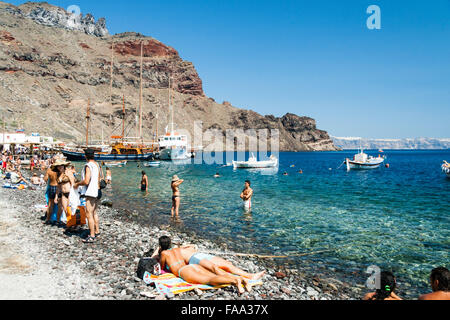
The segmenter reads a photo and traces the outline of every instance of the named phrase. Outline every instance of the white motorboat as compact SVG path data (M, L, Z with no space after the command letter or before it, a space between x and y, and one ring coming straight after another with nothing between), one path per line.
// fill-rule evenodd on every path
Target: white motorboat
M171 111L171 121L166 128L166 135L159 137L159 146L160 150L159 155L159 159L168 161L177 160L185 160L191 158L190 146L188 146L188 139L187 135L181 135L175 131L174 116L174 108L171 101L172 96L171 93L171 82L169 78L169 100L168 104ZM169 130L169 126L172 128Z
M161 164L161 162L157 161L154 161L150 162L144 163L144 166L147 167L159 167Z
M444 164L442 166L442 171L446 174L447 178L450 178L450 164L446 161L444 161Z
M160 149L159 160L185 160L191 158L191 154L192 153L188 152L187 137L186 135L181 135L173 131L159 138L159 145Z
M258 161L256 157L252 154L248 161L233 161L233 167L236 169L254 169L269 168L273 168L278 167L279 162L277 158L276 157L272 155L269 159L270 160L262 161Z
M353 170L366 170L375 169L379 168L385 161L385 158L380 156L376 158L368 155L361 149L360 153L354 156L352 160L347 158L345 161L346 167L348 171Z
M128 162L126 161L114 161L110 162L105 162L105 166L110 167L118 167L127 165Z

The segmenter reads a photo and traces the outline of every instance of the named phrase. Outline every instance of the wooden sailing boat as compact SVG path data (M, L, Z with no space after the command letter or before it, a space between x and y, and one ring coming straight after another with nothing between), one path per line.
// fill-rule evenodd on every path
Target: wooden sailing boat
M122 136L112 136L111 139L116 140L111 146L111 151L105 152L96 148L95 159L98 161L144 161L154 158L154 144L152 143L148 145L144 144L142 127L143 123L143 107L142 105L143 101L142 96L143 92L142 85L143 55L143 44L141 41L141 57L140 92L139 115L139 122L137 126L137 137L133 138L125 137L125 98L123 95L122 128ZM89 133L90 111L89 101L88 104L87 112L86 139L86 145L83 151L77 150L62 150L63 154L71 161L84 160L84 150L89 147ZM114 44L112 44L111 65L111 74L110 101L112 106L112 84L114 57L113 50Z

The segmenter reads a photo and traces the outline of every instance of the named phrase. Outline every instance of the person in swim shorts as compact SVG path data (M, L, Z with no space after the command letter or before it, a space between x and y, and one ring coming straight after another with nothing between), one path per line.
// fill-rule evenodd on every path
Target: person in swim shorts
M47 214L45 223L46 225L50 224L51 216L53 212L55 197L56 199L57 189L58 188L57 175L56 168L50 168L52 167L48 168L44 177L44 181L49 184L48 191L48 200L49 198Z
M159 245L160 247L158 251L160 260L161 269L165 269L186 281L193 284L204 284L213 286L230 285L235 285L241 295L244 291L243 284L246 290L251 292L251 287L247 279L240 277L236 277L228 275L218 275L211 272L199 265L192 265L186 264L179 248L171 249L171 241L169 237L162 236L159 240Z
M148 178L145 171L142 171L141 186L141 191L149 192L148 191Z
M248 211L250 211L252 207L252 203L253 191L251 188L251 183L248 179L246 182L245 180L245 187L240 197L244 202L244 208Z
M252 280L257 280L261 278L265 275L265 271L255 274L248 273L234 266L231 262L226 260L219 257L208 254L198 252L196 246L189 245L181 248L181 253L186 262L190 265L199 265L214 273L218 275L227 275L231 274L239 276Z

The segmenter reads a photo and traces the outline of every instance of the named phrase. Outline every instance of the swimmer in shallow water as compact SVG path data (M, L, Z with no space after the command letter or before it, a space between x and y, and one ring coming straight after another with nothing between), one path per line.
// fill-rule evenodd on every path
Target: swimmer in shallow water
M252 207L252 203L253 191L251 188L251 183L248 179L246 182L245 180L245 187L241 194L241 198L244 202L244 206L245 210L250 211Z

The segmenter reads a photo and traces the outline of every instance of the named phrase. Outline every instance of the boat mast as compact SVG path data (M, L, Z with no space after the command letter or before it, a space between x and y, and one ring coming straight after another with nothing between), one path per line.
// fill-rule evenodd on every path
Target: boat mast
M143 122L142 124L143 112L143 83L142 85L143 79L143 43L141 40L141 55L140 74L140 100L139 107L140 111L139 120L139 138L141 139L141 143L143 143L143 133L142 128Z
M89 129L90 113L90 99L88 98L87 110L86 123L86 149L89 145Z
M171 109L171 133L175 132L174 131L174 110L171 99L171 77L169 77L169 106Z
M124 138L125 130L125 98L123 94L123 103L122 118L123 116L122 121L122 143L124 143L125 136Z
M4 117L4 115L2 116L3 132L3 147L4 149L5 141L6 129L6 125Z
M110 101L111 107L113 106L112 99L112 95L113 81L113 77L114 59L114 42L112 42L111 51L111 62L110 79Z

